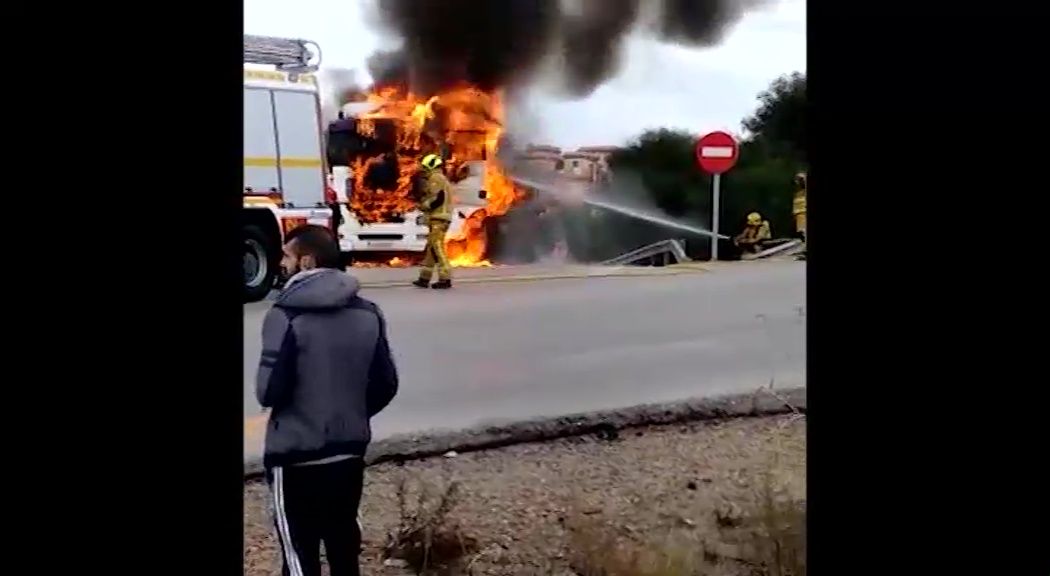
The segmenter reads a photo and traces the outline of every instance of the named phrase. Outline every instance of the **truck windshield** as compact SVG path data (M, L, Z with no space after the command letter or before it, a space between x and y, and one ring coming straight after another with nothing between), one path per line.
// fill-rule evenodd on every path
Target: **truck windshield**
M354 151L358 148L357 137L352 120L338 120L330 124L327 134L327 158L329 166L349 166L354 155Z
M396 133L391 130L393 123L380 120L373 120L374 126L371 136L364 136L357 131L357 121L353 119L341 119L330 123L327 132L327 154L329 166L351 166L355 160L369 158L394 153L396 144Z

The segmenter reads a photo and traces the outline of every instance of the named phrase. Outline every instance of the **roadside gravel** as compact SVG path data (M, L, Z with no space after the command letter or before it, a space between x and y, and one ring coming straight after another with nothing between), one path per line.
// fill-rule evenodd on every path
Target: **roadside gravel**
M669 539L710 542L715 536L715 512L754 504L768 471L784 496L801 499L805 498L805 421L788 415L628 429L608 437L579 437L406 463L377 465L368 469L361 515L365 527L364 574L403 574L404 570L384 565L379 555L383 540L399 525L398 485L408 482L410 507L414 505L420 485L436 491L454 481L460 485L458 504L449 515L463 534L476 540L480 549L473 564L473 574L498 575L569 574L570 536L566 526L582 518L616 526L622 537L656 545ZM279 553L269 517L266 485L256 482L244 485L245 576L279 575Z

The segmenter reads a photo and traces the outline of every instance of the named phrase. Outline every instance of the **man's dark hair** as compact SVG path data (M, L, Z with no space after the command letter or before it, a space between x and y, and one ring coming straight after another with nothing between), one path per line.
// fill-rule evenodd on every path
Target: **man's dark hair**
M340 269L340 252L339 247L331 231L326 227L311 224L295 228L288 233L285 238L285 244L295 241L293 249L300 256L309 255L313 257L318 268L325 268Z

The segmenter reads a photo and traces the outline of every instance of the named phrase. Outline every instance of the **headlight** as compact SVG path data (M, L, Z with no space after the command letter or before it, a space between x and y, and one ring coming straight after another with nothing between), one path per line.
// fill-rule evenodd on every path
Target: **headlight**
M416 225L421 226L425 225L425 221L426 219L424 215L418 215L416 219Z

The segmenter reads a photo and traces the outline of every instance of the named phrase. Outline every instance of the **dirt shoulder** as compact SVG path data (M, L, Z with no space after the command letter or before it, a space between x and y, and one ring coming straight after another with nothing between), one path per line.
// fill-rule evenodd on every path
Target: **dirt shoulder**
M361 513L365 531L363 562L366 574L403 574L405 570L381 559L390 536L413 522L455 535L458 562L469 565L471 575L535 575L597 572L594 556L611 559L610 550L637 551L633 563L653 551L675 550L674 554L710 564L709 574L741 574L749 561L742 547L749 545L733 532L752 517L750 511L770 511L771 501L798 503L805 500L805 418L791 415L632 428L620 431L397 464L384 463L368 469ZM279 555L268 510L266 485L255 482L244 485L245 575L250 576L279 575ZM429 519L449 486L454 486L450 511L438 522ZM631 571L631 575L673 573Z

